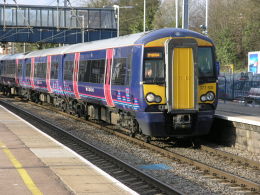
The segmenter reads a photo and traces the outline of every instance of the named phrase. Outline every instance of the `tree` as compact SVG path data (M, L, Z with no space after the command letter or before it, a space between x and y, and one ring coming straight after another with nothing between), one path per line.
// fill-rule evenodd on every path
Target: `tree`
M260 22L260 7L259 0L219 0L217 1L210 1L209 12L209 34L215 42L217 47L217 52L219 60L223 63L235 64L235 69L247 69L247 55L249 51L256 50L260 50Z
M142 32L143 30L143 7L144 0L89 0L84 3L89 7L99 7L115 5L115 4L120 6L121 7L120 12L120 35L132 34L133 33ZM156 13L160 4L160 0L147 0L146 3L146 30L150 30L154 29L154 25L153 21ZM123 8L127 6L131 6L133 8L125 9L127 8Z
M175 2L174 4L172 0L165 0L161 5L159 8L159 9L156 14L154 19L153 24L156 29L167 27L175 27L175 7L176 7ZM178 23L181 24L181 22Z
M101 8L106 6L110 6L115 4L119 1L115 0L86 0L85 2L84 0L82 4L85 5L87 5L87 7L97 8Z

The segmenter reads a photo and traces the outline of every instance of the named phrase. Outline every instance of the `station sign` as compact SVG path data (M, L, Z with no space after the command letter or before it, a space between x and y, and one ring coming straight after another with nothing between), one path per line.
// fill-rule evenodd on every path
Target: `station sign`
M260 51L257 51L253 52L249 52L248 55L248 72L252 72L254 74L260 74Z

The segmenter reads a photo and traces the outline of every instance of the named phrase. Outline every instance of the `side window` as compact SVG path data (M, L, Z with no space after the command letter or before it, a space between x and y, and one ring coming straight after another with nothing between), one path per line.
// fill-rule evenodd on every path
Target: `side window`
M58 62L52 61L51 66L51 79L58 79L58 70L59 66Z
M112 75L112 85L129 85L130 77L130 58L116 58L113 60Z
M31 63L27 63L26 66L26 77L30 77L31 67Z
M64 80L68 80L72 81L73 79L73 70L74 62L72 61L66 61L64 65Z
M3 69L3 61L0 61L0 75L2 75L3 71L2 73Z
M15 69L16 63L15 65L15 60L9 60L7 61L6 61L4 70L5 74L9 77L14 77L15 75Z
M79 72L78 74L79 78L78 78L80 82L87 82L88 75L87 72L87 62L86 60L82 60L81 62L80 60L79 68Z
M39 78L45 78L46 76L46 68L47 64L45 63L35 63L35 71L34 75L35 73L34 77Z
M16 64L15 60L11 60L13 61L10 61L9 74L12 78L13 77L15 76L15 68Z
M96 60L80 61L79 74L79 81L82 82L99 83L103 83L104 81L104 74L105 64L105 60L101 59L102 60Z
M104 81L104 74L105 64L105 60L90 60L92 61L88 61L88 65L86 66L89 66L90 73L89 78L89 82L94 83L103 83Z
M18 77L20 77L22 76L22 64L20 62L18 65L18 73L17 71L18 75L17 73Z

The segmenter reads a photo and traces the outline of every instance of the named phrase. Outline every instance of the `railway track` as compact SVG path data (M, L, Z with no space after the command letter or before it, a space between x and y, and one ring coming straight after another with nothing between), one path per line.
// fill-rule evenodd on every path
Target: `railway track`
M213 148L205 145L201 145L200 148L202 150L211 153L215 155L217 155L223 158L226 158L232 161L243 164L252 168L260 170L260 163L246 158L235 155L230 153Z
M149 143L145 143L144 141L137 139L131 137L120 132L114 130L113 126L107 126L105 127L99 124L94 123L72 116L68 114L64 114L70 116L77 120L86 122L87 123L103 129L109 132L125 139L129 141L149 149L159 153L167 157L178 161L184 163L188 164L195 167L200 170L214 179L218 179L222 182L229 182L233 186L238 186L244 189L244 190L248 190L252 191L256 193L260 193L260 184L253 182L249 180L225 171L216 168L190 158L181 155ZM211 154L218 155L223 158L227 158L233 161L247 165L258 170L260 166L258 162L252 161L248 159L234 155L206 146L202 145L200 150L206 151ZM51 110L55 111L57 109L53 110L51 107Z
M141 194L184 194L173 187L163 183L156 179L150 176L130 165L90 144L81 139L50 123L34 115L34 114L13 105L5 101L0 100L0 104L24 119L55 139L73 150L77 153L103 170L115 178L120 181L133 190Z

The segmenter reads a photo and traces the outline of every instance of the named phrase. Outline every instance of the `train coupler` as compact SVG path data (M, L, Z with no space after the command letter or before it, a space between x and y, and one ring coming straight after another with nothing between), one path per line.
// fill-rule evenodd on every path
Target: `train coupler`
M178 114L180 115L173 116L173 126L175 129L186 128L184 129L188 128L191 128L192 124L190 123L192 123L191 116L190 114Z

